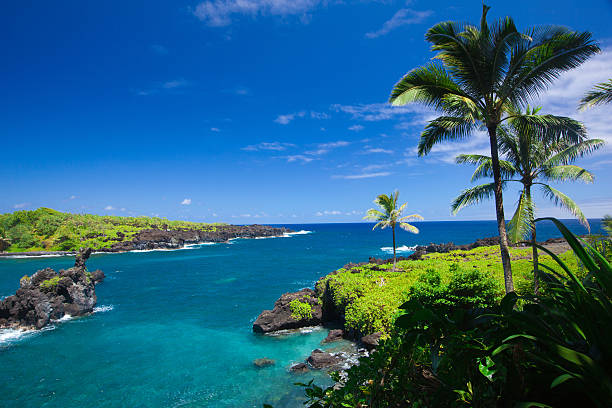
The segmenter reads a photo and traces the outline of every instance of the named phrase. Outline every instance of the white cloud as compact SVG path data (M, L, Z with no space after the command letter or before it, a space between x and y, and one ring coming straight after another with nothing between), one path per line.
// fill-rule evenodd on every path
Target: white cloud
M339 147L344 147L350 145L350 142L340 140L340 141L324 143L318 144L318 147L324 149L331 149Z
M12 208L16 209L20 209L25 207L31 204L29 203L18 203L12 206L14 207Z
M434 12L430 10L422 11L418 11L406 8L397 11L389 20L385 22L381 28L375 31L366 33L366 37L371 39L379 37L387 34L391 31L403 25L416 24L423 22L423 21Z
M291 155L289 156L284 156L280 157L283 158L287 160L287 162L296 162L300 161L303 163L307 163L312 161L316 159L313 159L315 158L304 155Z
M388 176L392 174L391 172L378 172L374 173L363 173L359 174L343 175L336 175L332 176L332 178L341 179L363 179L368 178L383 177Z
M371 104L345 105L337 104L332 105L331 109L337 112L341 112L349 114L352 118L367 121L379 121L392 119L397 117L401 117L408 114L412 114L416 113L421 114L427 110L419 105L413 104L402 106L393 106L387 103L373 103Z
M340 215L344 213L342 211L334 210L326 210L324 211L319 211L315 213L316 216L333 215Z
M152 87L148 89L144 89L135 91L136 94L142 96L146 96L160 93L161 92L171 92L181 88L185 88L191 86L193 83L184 79L176 79L161 83L157 83Z
M219 128L215 127L211 127L210 130L210 131L215 132L220 132L221 130Z
M322 112L311 111L310 113L310 117L313 119L323 120L325 119L329 119L330 117L330 115L326 113Z
M69 200L73 200L79 198L75 195L71 195L69 198Z
M162 88L167 89L173 89L183 87L190 85L190 82L183 79L178 79L174 80L168 81L162 84Z
M283 151L291 147L295 147L295 145L290 143L278 142L263 142L256 144L243 147L241 150L250 151L271 150L269 151Z
M353 125L348 128L348 129L352 131L358 132L364 129L364 126L360 125Z
M185 198L181 203L181 205L191 205L192 201L193 200L189 198Z
M103 209L108 211L115 210L115 207L111 206L112 205L108 205Z
M195 16L209 26L214 27L221 27L230 25L234 16L238 15L247 15L252 17L263 16L300 16L304 22L308 17L308 13L318 6L322 0L207 0L198 4L193 12Z
M362 153L367 154L373 154L380 153L391 154L395 152L392 150L380 148L370 148L368 149L367 149Z
M302 111L300 112L287 114L283 115L280 115L273 121L282 125L287 125L297 117L304 117L306 113L306 112Z

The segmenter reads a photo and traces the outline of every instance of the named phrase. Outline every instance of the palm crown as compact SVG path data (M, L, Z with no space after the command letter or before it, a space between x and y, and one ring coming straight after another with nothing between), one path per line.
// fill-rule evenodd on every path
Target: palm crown
M494 181L494 192L506 291L513 291L513 285L504 218L502 188L497 138L497 128L505 121L515 117L533 134L549 139L560 135L573 142L580 142L585 134L584 127L565 117L549 115L522 115L516 117L517 107L525 106L530 99L537 96L550 85L562 73L579 65L599 50L588 32L575 32L560 26L542 26L519 32L512 18L506 17L489 26L486 19L489 7L484 4L480 27L449 21L436 24L426 32L426 37L436 54L434 62L410 71L396 84L391 94L390 101L394 106L417 102L432 107L443 115L428 123L421 135L418 147L419 156L430 152L434 145L444 141L464 139L480 128L484 128L488 131L491 154L491 169Z
M400 192L396 191L390 195L380 194L374 201L382 211L373 208L368 210L364 219L372 220L378 222L374 225L373 229L379 228L384 229L390 227L394 228L396 225L405 230L416 234L419 232L418 228L406 222L409 220L420 220L424 219L420 215L416 214L401 216L407 204L408 203L404 203L398 209L397 204Z

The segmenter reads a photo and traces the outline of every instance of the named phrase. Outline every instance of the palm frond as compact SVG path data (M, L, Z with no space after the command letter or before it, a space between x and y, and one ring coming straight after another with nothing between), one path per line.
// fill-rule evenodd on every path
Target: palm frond
M594 177L592 173L581 167L573 165L560 165L552 167L547 167L542 170L542 174L548 179L552 181L581 181L587 183L591 183L594 181Z
M476 155L462 154L457 156L455 160L457 164L472 164L478 166L473 175L471 181L474 181L483 178L493 178L492 161L491 157L482 155ZM517 172L517 170L512 163L504 160L499 160L501 177L506 179L514 176Z
M570 197L546 184L540 183L533 183L540 185L544 195L549 199L556 205L567 210L577 218L582 225L584 225L590 232L590 227L586 218L578 206Z
M441 116L429 122L421 135L418 146L418 153L420 157L430 152L434 145L443 141L458 140L465 138L476 128L476 123L470 120L460 117Z
M524 189L521 193L516 210L512 218L508 224L508 237L511 242L515 243L525 239L530 235L533 228L534 212L534 204L531 198L527 195Z
M457 197L455 199L451 205L451 210L453 215L465 207L479 203L494 196L495 187L495 183L489 183L473 187L465 190Z
M383 219L385 216L385 214L375 209L371 209L367 210L366 215L362 218L368 220L377 221Z
M509 119L510 125L516 129L517 134L522 135L529 135L530 140L531 138L546 144L555 144L561 141L574 144L579 143L587 137L587 132L585 126L580 122L568 117L559 116L547 114L548 115L539 115L520 115Z
M573 144L557 153L546 160L543 164L545 166L553 166L565 164L569 164L586 155L590 154L604 146L605 142L601 139L588 139L576 144Z
M593 106L603 104L612 103L612 79L605 82L595 85L593 89L586 94L581 100L579 106L579 110L583 111Z
M412 233L417 234L419 233L419 229L416 227L408 223L403 222L399 224L400 228Z
M375 226L371 229L374 230L377 228L384 229L388 227L389 227L389 225L388 221L381 221L374 225Z
M409 220L424 220L424 219L421 215L417 214L413 214L405 216L404 216L398 219L399 222L403 222Z

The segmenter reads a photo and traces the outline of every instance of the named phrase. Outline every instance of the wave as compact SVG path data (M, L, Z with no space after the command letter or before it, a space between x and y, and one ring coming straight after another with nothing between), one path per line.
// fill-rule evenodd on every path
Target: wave
M412 252L416 249L416 245L410 247L405 245L401 245L403 246L396 247L396 253L401 253ZM393 254L393 247L381 247L380 250L386 253Z
M65 322L73 319L73 316L69 315L70 314L65 314L65 315L58 319L54 320L51 321L55 322Z
M38 258L59 257L74 257L74 255L62 254L45 254L41 255L0 255L0 258L15 259L19 259Z
M293 232L289 232L284 234L283 237L289 237L295 235L304 235L313 233L313 231L305 230L301 230L299 231Z
M106 312L111 311L114 309L114 305L100 305L102 306L98 306L94 307L93 312L94 313L102 313Z
M37 335L42 332L53 330L55 329L55 325L50 325L38 330L32 330L10 329L0 329L0 348L19 342L27 338Z

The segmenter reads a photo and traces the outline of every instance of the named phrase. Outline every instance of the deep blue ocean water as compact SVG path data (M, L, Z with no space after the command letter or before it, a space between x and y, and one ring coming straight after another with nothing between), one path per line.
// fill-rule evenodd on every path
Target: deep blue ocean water
M301 407L302 390L292 384L297 381L306 382L314 376L320 384L328 380L321 374L294 375L287 371L293 362L303 361L328 333L324 330L278 337L252 334L252 322L263 309L269 309L282 293L312 286L318 278L349 262L367 261L369 256L389 257L391 230L371 232L371 225L361 224L330 224L286 225L293 230L312 232L284 238L235 240L228 244L203 245L192 249L93 255L88 262L88 270L102 269L108 278L97 287L98 307L93 315L55 324L51 329L17 337L13 331L0 331L0 407L45 407L80 408L85 406L104 407L260 407L265 401L277 407ZM496 235L495 221L415 222L422 232L418 235L398 231L397 247L436 242L470 243L478 238ZM0 259L0 298L15 293L21 277L48 266L58 269L70 267L74 261L71 257L48 257L29 259ZM538 236L542 240L560 235L553 225L539 223ZM274 358L276 366L259 369L254 367L253 360L262 357ZM579 234L586 232L577 222L568 220L566 225ZM592 232L601 232L600 220L591 220Z

